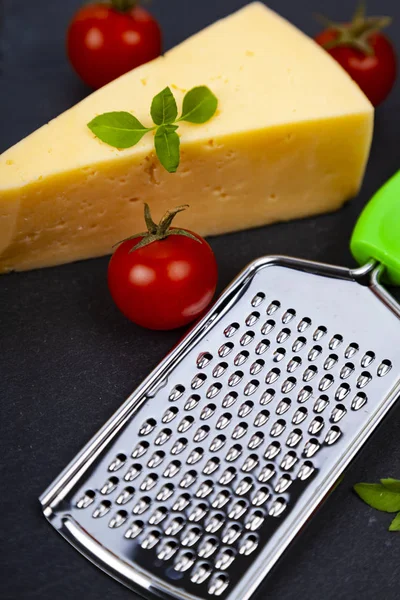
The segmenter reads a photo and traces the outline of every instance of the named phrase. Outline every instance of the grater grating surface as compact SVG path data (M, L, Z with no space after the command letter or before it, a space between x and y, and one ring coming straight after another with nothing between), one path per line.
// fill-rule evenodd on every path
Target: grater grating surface
M233 283L214 307L148 378L40 499L46 516L67 539L96 564L127 585L152 598L248 600L295 535L335 483L340 474L394 402L400 389L398 346L400 338L399 307L374 279L368 286L363 276L372 266L355 271L286 258L264 258L253 263Z

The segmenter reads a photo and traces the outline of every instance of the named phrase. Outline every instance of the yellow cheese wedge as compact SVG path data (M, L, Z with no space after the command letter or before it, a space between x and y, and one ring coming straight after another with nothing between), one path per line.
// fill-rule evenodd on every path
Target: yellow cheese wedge
M256 2L207 28L156 60L136 69L93 94L10 149L0 157L0 272L47 266L109 253L116 242L143 229L143 202L149 202L156 220L168 209L187 202L191 207L177 218L176 225L190 228L204 235L212 235L333 210L358 192L369 152L373 126L373 108L357 86L329 55L301 32L260 3ZM149 109L153 96L167 86L171 86L180 108L185 91L197 85L208 85L220 100L217 115L204 125L182 124L179 129L181 140L181 164L176 174L164 171L154 154L152 134L147 134L136 147L125 150L115 149L95 138L86 124L98 114L115 110L132 111L146 126L151 124Z

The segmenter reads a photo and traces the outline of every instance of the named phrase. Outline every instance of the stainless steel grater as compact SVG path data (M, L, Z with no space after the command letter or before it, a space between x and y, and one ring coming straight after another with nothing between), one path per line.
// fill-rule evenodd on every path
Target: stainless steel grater
M141 385L40 498L44 513L55 528L86 557L118 580L147 597L183 600L204 600L218 597L224 600L248 600L297 533L331 489L348 464L392 406L400 392L400 307L378 282L383 267L374 260L355 270L281 257L261 258L248 266L201 321Z

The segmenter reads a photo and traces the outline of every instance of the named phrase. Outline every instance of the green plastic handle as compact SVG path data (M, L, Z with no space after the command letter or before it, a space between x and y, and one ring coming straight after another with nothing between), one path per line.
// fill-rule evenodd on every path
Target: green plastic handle
M385 278L389 283L400 286L400 171L398 171L372 198L362 213L354 229L350 245L351 251L357 262L362 265L367 263L370 259L375 259L385 266Z

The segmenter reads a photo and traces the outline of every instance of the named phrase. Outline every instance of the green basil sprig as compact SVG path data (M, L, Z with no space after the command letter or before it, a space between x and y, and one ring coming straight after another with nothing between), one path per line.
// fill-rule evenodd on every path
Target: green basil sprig
M389 531L400 531L400 481L392 478L380 479L380 483L375 484L363 483L359 483L354 486L354 489L360 498L370 506L380 511L391 513L397 512L398 513L389 526Z
M111 146L121 149L129 148L137 144L147 132L155 131L154 139L155 151L163 167L170 173L176 172L180 161L180 138L177 132L180 122L184 121L196 124L203 124L212 118L217 110L218 100L207 86L198 86L187 92L183 100L182 113L178 119L177 103L171 90L168 86L155 96L152 101L150 111L154 126L146 127L132 114L124 111L103 113L88 123L89 129L101 140Z

